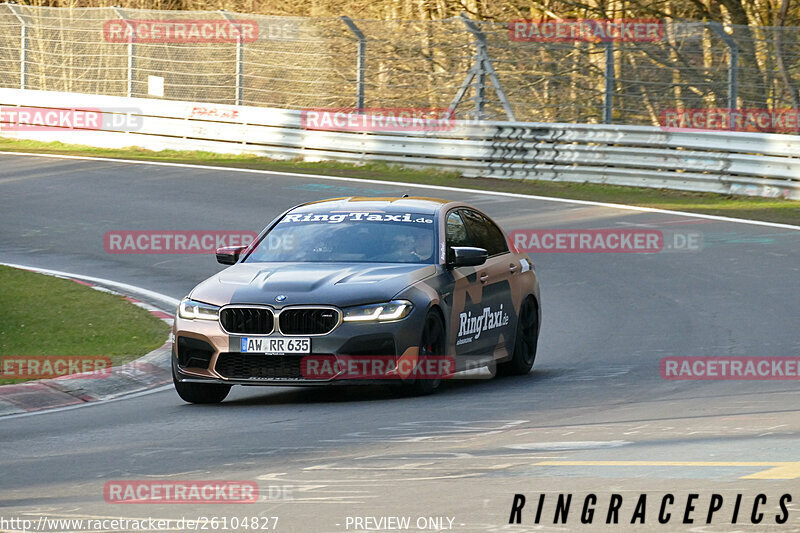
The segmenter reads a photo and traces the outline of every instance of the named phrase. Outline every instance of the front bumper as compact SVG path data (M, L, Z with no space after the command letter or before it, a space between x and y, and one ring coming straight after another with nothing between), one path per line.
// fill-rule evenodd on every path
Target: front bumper
M172 368L175 378L182 382L217 383L235 385L313 385L387 383L387 380L321 379L307 379L300 370L300 361L304 355L273 355L240 353L240 338L256 336L231 334L225 332L217 321L191 320L176 317L173 328ZM416 358L425 309L415 308L408 316L401 320L390 322L343 322L329 334L311 337L311 355L326 355L390 356L397 360L404 357Z

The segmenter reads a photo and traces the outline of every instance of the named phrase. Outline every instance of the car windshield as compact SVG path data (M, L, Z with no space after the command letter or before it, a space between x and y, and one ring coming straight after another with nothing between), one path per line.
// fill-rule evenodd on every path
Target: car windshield
M434 234L434 215L416 213L335 212L317 213L288 214L261 240L244 262L345 262L432 263L435 255Z

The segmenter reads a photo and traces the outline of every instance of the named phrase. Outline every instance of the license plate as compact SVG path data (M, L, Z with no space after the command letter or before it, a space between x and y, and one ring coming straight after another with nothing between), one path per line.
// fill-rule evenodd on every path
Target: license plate
M270 337L242 337L240 340L240 352L246 353L285 354L310 354L311 342L310 338Z

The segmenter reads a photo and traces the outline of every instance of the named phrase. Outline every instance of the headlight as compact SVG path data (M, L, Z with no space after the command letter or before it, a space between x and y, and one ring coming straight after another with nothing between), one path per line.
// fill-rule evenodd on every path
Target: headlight
M218 320L219 314L219 307L191 300L187 297L182 300L180 304L178 313L181 318L187 319Z
M396 300L390 302L347 308L343 310L343 321L348 322L375 321L386 321L399 320L406 317L410 313L413 308L413 304L405 300Z

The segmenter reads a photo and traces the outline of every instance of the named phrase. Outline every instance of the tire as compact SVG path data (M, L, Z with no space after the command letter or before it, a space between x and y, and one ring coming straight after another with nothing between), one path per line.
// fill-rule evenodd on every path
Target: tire
M439 313L434 310L429 310L424 321L419 344L418 363L429 356L440 356L444 354L446 344L446 340L444 324ZM412 381L408 381L403 384L403 392L409 395L414 395L418 396L430 394L438 388L442 379L421 379L417 378Z
M213 404L222 402L230 392L231 386L211 383L186 383L178 381L173 371L173 381L176 391L181 399L189 403L202 404Z
M513 355L510 361L497 364L497 375L527 375L531 370L535 360L539 334L538 311L535 301L532 297L528 297L521 305L515 338Z

